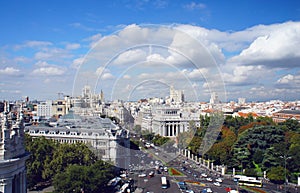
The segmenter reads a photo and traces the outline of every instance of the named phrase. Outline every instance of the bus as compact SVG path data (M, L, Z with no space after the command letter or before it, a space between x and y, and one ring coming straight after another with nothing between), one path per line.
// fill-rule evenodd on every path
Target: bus
M168 188L167 179L165 176L162 176L161 179L162 189L167 189Z
M263 186L262 180L260 180L254 177L243 176L239 175L241 176L236 176L235 175L234 180L237 181L238 185L243 186L261 187Z

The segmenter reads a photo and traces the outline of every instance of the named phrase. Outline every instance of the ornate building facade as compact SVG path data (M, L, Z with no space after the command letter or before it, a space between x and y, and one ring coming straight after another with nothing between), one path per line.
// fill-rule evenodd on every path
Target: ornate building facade
M5 102L4 111L1 117L0 147L0 193L26 193L26 166L25 162L29 155L25 150L24 141L25 134L24 133L24 128L22 111L22 107L20 107L20 111L16 115L9 111L7 102Z

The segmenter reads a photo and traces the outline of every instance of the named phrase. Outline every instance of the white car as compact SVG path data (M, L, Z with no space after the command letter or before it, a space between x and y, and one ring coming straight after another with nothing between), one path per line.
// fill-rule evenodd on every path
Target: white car
M206 191L208 193L212 193L213 191L212 192L211 188L207 188Z
M217 182L222 183L223 182L221 178L218 178L214 180Z
M212 178L206 178L207 181L212 182L213 181Z
M139 173L138 177L144 177L148 176L144 173L140 174Z
M150 171L149 174L150 177L153 177L154 176L154 172L152 171Z
M186 193L194 193L194 191L192 190L186 190Z
M216 186L220 186L222 185L218 182L217 182L212 183Z
M207 177L207 174L203 173L200 175L203 177Z

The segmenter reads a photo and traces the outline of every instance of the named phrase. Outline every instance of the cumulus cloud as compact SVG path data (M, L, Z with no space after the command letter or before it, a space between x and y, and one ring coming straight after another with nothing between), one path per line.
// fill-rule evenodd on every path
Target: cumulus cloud
M34 55L34 59L39 60L48 60L57 61L59 60L71 58L72 56L67 50L59 48L48 48L39 51Z
M141 61L145 61L146 55L147 54L143 51L139 49L134 49L136 50L129 50L122 53L115 59L113 63L117 65L118 65L134 64Z
M51 76L64 75L68 70L50 63L70 64L68 68L76 68L78 73L77 82L84 83L98 80L104 86L111 87L111 83L118 77L124 82L123 89L128 85L135 85L147 80L156 80L169 84L173 83L179 87L184 88L186 84L192 84L191 88L204 89L208 93L210 88L221 87L224 79L225 85L233 97L242 94L246 96L256 92L262 96L267 97L266 93L271 96L271 90L280 95L285 88L292 88L297 90L300 84L300 76L294 72L299 71L300 51L298 47L300 43L300 27L299 22L287 22L278 24L254 26L240 31L222 31L214 29L209 29L198 26L176 24L171 26L147 25L140 26L135 24L130 25L110 35L104 36L98 33L83 40L84 43L88 42L92 48L84 58L82 53L78 56L72 55L72 50L85 47L78 44L64 44L65 48L57 48L53 43L45 41L28 41L15 48L32 48L35 54L30 60L24 57L17 57L12 60L0 60L3 65L17 66L17 62L34 64L32 74L36 75ZM0 74L7 74L22 73L19 69L12 67L0 68ZM206 9L205 5L193 2L186 5L188 9ZM73 23L73 27L84 29L82 23ZM286 70L286 74L282 75L281 69ZM46 83L50 80L42 77Z
M7 67L3 69L0 69L0 74L3 75L19 75L20 70L13 67Z
M103 80L110 80L115 78L111 73L107 72L105 73L101 76L102 81Z
M49 67L41 67L33 70L32 74L34 75L41 76L54 76L63 75L65 73L65 69L57 67L51 66L47 66Z
M299 67L300 52L299 48L300 42L300 27L299 23L289 22L281 25L271 26L273 30L262 35L258 37L253 41L249 47L245 49L237 56L232 57L228 62L231 63L236 63L244 65L262 65L267 66L273 68L279 68L277 67L286 68Z
M283 77L277 80L277 83L284 84L290 83L290 82L294 81L295 78L294 75L289 74L287 75L286 75Z

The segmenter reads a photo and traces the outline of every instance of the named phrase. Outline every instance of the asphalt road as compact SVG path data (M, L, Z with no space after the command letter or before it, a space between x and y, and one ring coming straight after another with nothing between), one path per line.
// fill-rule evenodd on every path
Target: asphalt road
M135 181L135 186L139 187L143 192L168 193L180 193L181 191L178 186L176 182L187 180L200 182L202 185L197 185L188 183L188 188L196 193L200 193L203 189L210 188L213 192L224 193L228 192L225 189L229 187L232 189L238 189L237 185L234 183L232 179L228 179L222 178L223 182L222 182L220 187L215 185L214 184L216 178L220 177L219 173L214 173L209 170L205 167L203 167L190 160L188 160L184 157L180 155L172 153L172 156L164 152L157 149L150 148L142 151L138 150L133 151L131 157L131 162L129 168L136 173L130 175ZM167 164L168 166L173 167L182 172L185 176L181 177L177 177L171 176L166 172L162 172L162 174L155 174L151 179L148 175L150 171L155 171L156 161L161 165ZM269 193L276 192L283 192L283 190L271 183L264 183L264 187L262 189ZM170 186L166 189L161 189L161 176L165 175L167 178ZM298 193L296 189L288 187L288 191L292 193ZM137 176L142 173L147 174L147 177L139 177ZM240 192L248 193L246 191L239 188ZM207 177L203 177L200 175L204 173L208 176ZM213 182L207 181L207 178L211 178ZM182 171L183 166L186 170Z

